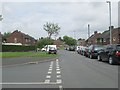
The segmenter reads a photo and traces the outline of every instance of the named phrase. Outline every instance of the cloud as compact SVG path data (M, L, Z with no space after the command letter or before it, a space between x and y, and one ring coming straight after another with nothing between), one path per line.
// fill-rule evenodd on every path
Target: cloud
M60 33L59 36L69 35L70 36L75 37L73 31L75 31L76 37L77 38L87 38L87 25L90 24L91 28L91 35L95 30L99 30L97 31L101 32L105 30L108 29L109 24L109 20L108 5L104 2L81 2L77 3L73 2L63 2L59 3L55 2L45 2L47 3L39 2L32 2L34 3L26 2L18 3L12 2L14 3L4 3L4 17L5 15L3 22L3 32L8 31L13 31L16 29L18 29L26 33L31 35L36 38L47 36L47 34L43 29L43 24L45 24L47 22L53 22L58 23L61 27ZM117 26L117 15L116 17L117 11L117 4L118 3L114 2L112 8L112 23L116 28Z

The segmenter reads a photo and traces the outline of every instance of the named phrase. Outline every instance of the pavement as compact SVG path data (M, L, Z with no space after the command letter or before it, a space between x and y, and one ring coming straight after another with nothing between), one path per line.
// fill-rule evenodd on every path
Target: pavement
M116 65L109 65L109 64L104 62L100 62L95 59L90 59L80 55L75 52L63 50L59 50L58 53L60 54L58 59L54 59L54 60L48 62L29 64L20 66L20 65L13 66L9 67L3 67L2 70L3 88L58 88L59 90L63 90L63 88L118 88L118 73L119 75L118 68L120 66Z
M28 56L24 57L18 57L6 58L2 58L2 66L6 67L7 66L20 65L22 65L23 63L23 65L28 63L31 62L40 62L49 61L54 59L54 57L33 57Z

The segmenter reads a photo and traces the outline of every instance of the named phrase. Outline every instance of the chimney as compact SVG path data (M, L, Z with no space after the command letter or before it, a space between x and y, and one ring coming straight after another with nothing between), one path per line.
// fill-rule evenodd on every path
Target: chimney
M97 31L94 31L94 34L97 34Z
M111 30L115 29L114 28L114 26L111 26ZM110 31L110 27L109 25L109 29Z

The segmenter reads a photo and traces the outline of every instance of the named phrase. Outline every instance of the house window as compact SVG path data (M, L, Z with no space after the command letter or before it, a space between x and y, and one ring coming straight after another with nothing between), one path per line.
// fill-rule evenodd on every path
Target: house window
M119 35L119 45L120 43L120 33Z
M17 38L14 38L14 43L17 43Z
M27 43L28 41L27 37L26 39L25 39Z
M30 38L29 41L30 42L31 42Z
M104 42L106 42L106 39L104 39Z

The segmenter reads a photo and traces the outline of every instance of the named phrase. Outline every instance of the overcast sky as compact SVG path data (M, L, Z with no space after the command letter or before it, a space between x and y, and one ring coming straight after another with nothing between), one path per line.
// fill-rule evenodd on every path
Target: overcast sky
M109 13L108 4L105 2L72 2L66 1L68 2L6 2L2 3L2 10L3 18L4 18L2 22L2 33L7 32L11 32L17 29L18 30L30 35L37 39L41 37L45 37L47 36L47 32L43 30L43 25L47 22L51 22L58 23L61 28L60 32L58 37L66 35L71 36L78 39L79 38L83 38L87 39L88 35L87 34L87 25L90 24L90 30L91 34L95 31L102 32L108 29L109 23ZM112 2L112 24L114 27L118 27L118 3L116 2Z

